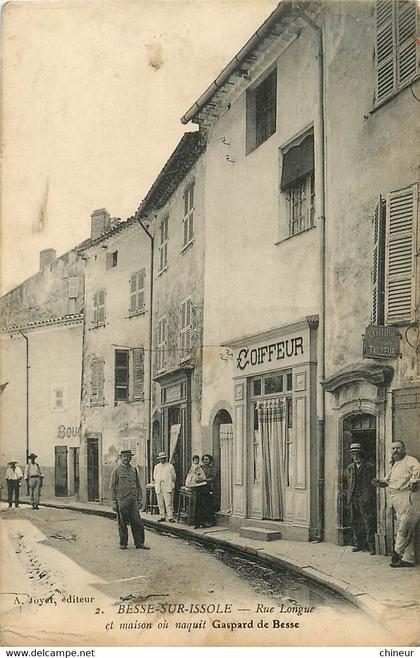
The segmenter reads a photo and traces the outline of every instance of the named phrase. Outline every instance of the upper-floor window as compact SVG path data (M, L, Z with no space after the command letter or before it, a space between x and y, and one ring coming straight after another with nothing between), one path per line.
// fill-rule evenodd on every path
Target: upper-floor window
M277 96L277 70L273 69L256 87L247 89L246 136L246 148L248 154L260 145L276 132Z
M145 301L145 278L146 274L145 269L139 271L132 274L130 278L130 295L129 314L134 315L144 311Z
M132 349L119 349L115 350L114 375L114 396L115 402L143 399L144 393L144 348L134 348Z
M180 311L181 326L180 333L180 360L183 361L187 359L191 356L192 340L192 304L191 299L188 299L181 304Z
M166 358L167 354L166 350L167 328L167 319L168 318L164 317L159 320L157 328L157 351L156 366L158 373L166 368Z
M376 5L376 105L390 97L412 80L417 72L417 51L416 30L417 14L415 1L407 0L377 0Z
M79 279L78 275L73 277L69 277L68 280L68 297L71 299L77 299L79 292Z
M194 234L193 215L194 217L194 183L192 183L185 189L184 196L184 206L183 229L183 248L187 245L192 241Z
M160 222L159 233L159 273L163 271L167 266L168 239L168 227L169 217L167 216Z
M118 262L118 252L117 250L112 252L107 252L106 257L106 267L107 269L111 269L117 266Z
M91 405L100 404L104 404L104 359L96 357L91 360L91 378L90 397L90 401Z
M377 325L408 324L415 320L416 267L418 208L418 188L417 184L406 188L388 193L385 199L380 197L376 205L373 225L374 237L372 283L372 322Z
M96 292L93 298L93 317L92 326L100 326L105 324L105 317L106 319L105 310L105 304L106 290L101 290Z
M54 386L52 390L52 406L53 410L64 411L66 410L67 402L66 400L67 396L67 385L60 385L58 386Z
M303 137L297 142L282 150L282 163L281 190L285 197L288 228L288 235L292 236L314 226L315 179L314 172L314 146L313 133Z

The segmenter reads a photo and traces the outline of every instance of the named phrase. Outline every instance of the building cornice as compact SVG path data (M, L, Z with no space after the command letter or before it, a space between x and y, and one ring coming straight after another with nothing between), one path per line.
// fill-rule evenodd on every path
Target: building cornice
M265 331L228 340L223 342L220 346L235 349L247 346L251 343L261 342L267 340L278 337L279 334L285 335L308 329L316 329L319 323L319 319L318 315L312 315L298 320L295 322L282 325L269 329Z
M18 333L24 330L29 330L48 327L67 326L75 326L83 323L84 315L82 314L75 314L71 315L67 315L56 318L50 318L19 324L10 325L5 327L0 327L0 333Z

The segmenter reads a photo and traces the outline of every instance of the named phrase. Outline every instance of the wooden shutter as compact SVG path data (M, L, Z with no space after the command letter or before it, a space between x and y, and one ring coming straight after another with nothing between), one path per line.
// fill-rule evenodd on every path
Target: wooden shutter
M184 360L190 356L191 349L192 335L192 305L191 300L186 300L181 306L180 312L181 316L180 346L180 356L181 360Z
M99 403L103 402L104 396L104 361L98 358L92 359L91 368L91 394L90 399L92 404Z
M145 276L145 269L140 271L132 274L130 280L130 302L129 313L133 314L144 310L144 298Z
M129 376L129 350L115 350L115 400L128 400Z
M373 259L372 282L372 324L377 325L384 325L384 303L385 281L385 225L386 207L385 200L380 197L375 208L373 224Z
M132 396L134 400L138 399L142 399L144 395L144 352L143 348L134 348L132 352L132 363L133 367L132 372L133 372L132 379Z
M416 74L417 64L416 24L417 11L416 10L416 2L411 0L400 0L397 8L398 12L397 21L397 47L398 51L397 68L397 79L399 84L403 84L411 79Z
M378 104L393 93L396 87L396 54L395 31L394 27L395 23L396 2L392 0L377 0L376 5L376 54L377 76L377 87L376 100Z
M69 298L74 299L78 298L79 282L79 277L75 276L77 277L69 277L68 282L68 294Z
M97 309L97 324L100 325L105 323L105 290L102 290L97 293L98 300Z
M415 307L415 282L417 215L417 184L405 189L389 193L387 197L386 238L386 265L385 318L386 324L401 323L408 323L414 321Z

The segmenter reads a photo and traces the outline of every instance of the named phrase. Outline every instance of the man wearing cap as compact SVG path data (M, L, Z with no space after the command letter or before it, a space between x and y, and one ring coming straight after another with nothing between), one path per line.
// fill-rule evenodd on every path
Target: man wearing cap
M173 523L175 520L173 517L173 491L175 486L176 476L175 470L172 464L167 463L167 454L164 452L160 452L157 457L159 463L155 465L153 473L154 486L157 497L160 515L158 522L164 522L167 516L169 522Z
M22 472L19 466L17 466L18 462L17 460L10 460L8 463L8 468L6 469L6 473L5 478L7 483L8 495L8 505L10 509L12 507L13 499L14 497L15 507L19 507L19 490L23 476Z
M144 543L145 536L143 523L140 517L139 508L141 505L141 489L137 469L130 465L133 454L130 450L123 450L121 453L121 464L116 466L112 472L110 486L112 505L113 510L117 513L120 549L127 549L128 541L128 524L130 524L134 542L136 549L150 550Z
M352 443L350 447L352 462L348 467L347 471L348 481L348 499L350 510L350 516L353 535L353 552L361 551L367 545L370 554L375 556L375 537L376 525L375 520L376 498L376 491L372 480L376 475L374 466L366 460L363 448L360 443Z
M37 455L33 453L28 455L29 461L25 468L24 478L27 484L28 489L28 493L30 493L31 504L33 509L39 509L40 493L43 481L43 475L39 464L35 462Z
M398 525L397 535L390 565L392 567L415 567L414 539L415 529L420 516L420 463L415 457L407 455L404 441L398 440L391 443L392 452L391 469L384 479L374 478L374 484L379 487L387 487L391 504L395 511Z

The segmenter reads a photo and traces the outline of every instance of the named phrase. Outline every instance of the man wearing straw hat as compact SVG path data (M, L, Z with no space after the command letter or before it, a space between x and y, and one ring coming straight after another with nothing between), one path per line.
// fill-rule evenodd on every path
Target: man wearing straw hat
M7 483L8 495L8 505L11 509L13 502L14 497L15 508L19 507L19 490L23 476L22 472L18 465L18 460L10 460L8 463L8 469L7 467L5 478Z
M176 521L173 517L173 491L175 487L176 475L173 465L167 462L167 453L163 451L158 454L157 458L159 462L154 468L153 475L154 485L159 507L160 517L157 522L164 522L168 517L168 521L172 523Z
M112 501L112 508L117 514L119 537L119 543L120 549L127 549L128 545L128 525L130 525L135 546L138 549L150 550L144 543L145 535L143 523L140 516L139 509L141 505L141 489L137 469L130 465L133 454L130 450L122 450L120 455L121 457L121 464L115 467L111 476L110 488Z
M35 462L37 455L31 452L28 456L29 461L25 468L24 478L27 484L28 489L28 493L30 493L31 503L33 509L39 509L40 494L44 477L39 464Z
M360 443L352 443L350 447L352 462L348 467L347 471L348 481L348 499L350 510L350 516L353 535L353 552L362 551L366 545L371 555L375 555L375 537L376 525L375 521L376 501L376 490L372 480L376 475L374 466L366 460L363 448Z

